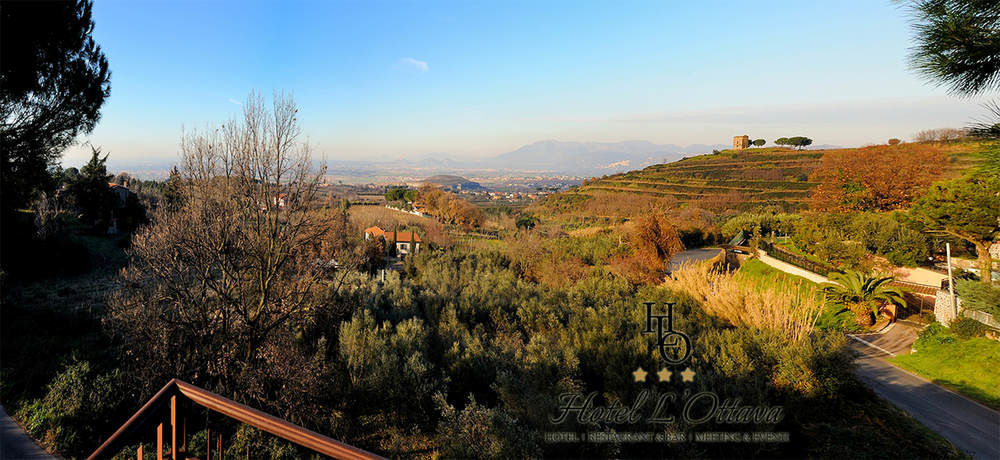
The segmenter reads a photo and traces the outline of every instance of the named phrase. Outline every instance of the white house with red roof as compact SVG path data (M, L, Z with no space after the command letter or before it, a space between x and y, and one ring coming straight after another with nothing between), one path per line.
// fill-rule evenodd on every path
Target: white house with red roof
M406 231L386 231L377 226L373 226L364 230L365 239L369 240L380 237L383 237L389 245L395 245L396 253L401 255L414 254L419 252L422 241L419 235L412 230Z

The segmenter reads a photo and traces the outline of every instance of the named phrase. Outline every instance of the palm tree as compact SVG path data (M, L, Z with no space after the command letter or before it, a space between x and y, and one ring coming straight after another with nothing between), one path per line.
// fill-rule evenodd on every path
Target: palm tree
M875 317L887 304L894 304L902 307L906 306L902 290L896 287L891 287L887 285L894 277L878 277L855 271L849 271L845 273L834 273L829 278L836 283L826 283L823 288L829 299L835 303L844 307L844 311L854 312L857 323L864 327L871 326L874 322Z

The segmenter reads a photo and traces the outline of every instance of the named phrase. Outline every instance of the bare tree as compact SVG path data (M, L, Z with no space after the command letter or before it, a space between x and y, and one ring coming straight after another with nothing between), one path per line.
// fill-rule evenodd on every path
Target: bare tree
M285 384L318 378L320 364L276 343L289 342L298 321L310 310L320 308L326 291L321 263L323 241L328 235L327 215L315 206L322 172L312 168L309 145L299 141L300 132L293 100L277 93L270 108L257 93L249 95L241 118L227 123L210 132L184 135L181 142L183 203L178 211L158 210L150 226L137 233L132 244L130 265L122 272L121 285L110 300L109 322L144 380L154 388L170 377L185 378L251 402L266 403L276 399L286 401L277 407L292 412L306 409L288 401L302 401L301 395L281 395L285 392L306 391L309 385Z

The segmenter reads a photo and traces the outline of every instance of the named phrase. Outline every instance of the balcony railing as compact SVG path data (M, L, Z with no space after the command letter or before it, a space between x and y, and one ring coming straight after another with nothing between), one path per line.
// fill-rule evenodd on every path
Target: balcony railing
M174 379L167 384L100 446L90 455L89 459L111 458L129 445L143 442L143 433L155 426L156 445L154 454L157 460L162 460L165 454L172 460L179 458L189 458L187 417L179 413L179 403L183 406L198 406L269 433L292 443L329 457L341 459L376 459L382 457L332 439L185 382ZM207 432L204 449L208 460L213 457L212 434L207 422L204 427ZM217 433L215 449L217 459L223 459L223 436ZM143 447L141 443L135 456L140 460L144 457ZM165 411L169 404L169 418ZM163 449L169 441L169 450Z

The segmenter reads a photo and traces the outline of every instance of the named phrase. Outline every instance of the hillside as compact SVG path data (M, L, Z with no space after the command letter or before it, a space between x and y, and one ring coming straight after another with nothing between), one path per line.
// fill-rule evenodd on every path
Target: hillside
M807 180L809 176L818 164L825 151L798 151L774 148L706 155L683 159L672 163L649 166L642 170L615 175L589 182L579 191L602 190L661 196L670 195L681 203L700 202L706 200L740 201L744 203L775 204L798 208L815 185Z
M690 204L714 211L743 210L762 205L777 205L789 211L805 209L812 190L819 185L811 176L825 155L836 153L865 154L864 148L801 150L782 148L763 148L740 151L727 150L717 154L699 155L664 164L657 164L638 170L591 179L567 192L551 196L535 205L532 210L540 215L571 214L611 218L629 218L654 203L665 203L681 207ZM947 155L949 166L940 172L942 178L952 175L979 161L975 153L979 144L971 142L944 144L906 144L896 147L908 151L939 151Z

